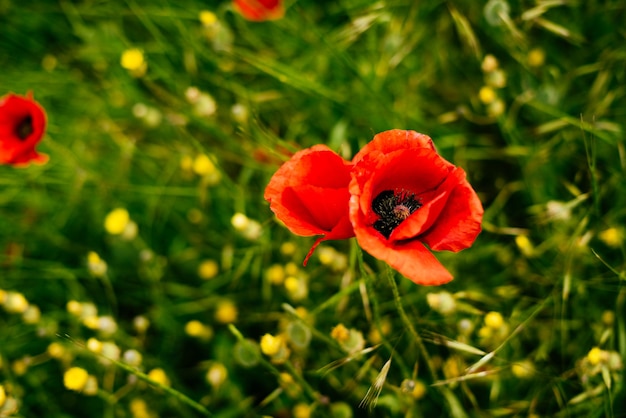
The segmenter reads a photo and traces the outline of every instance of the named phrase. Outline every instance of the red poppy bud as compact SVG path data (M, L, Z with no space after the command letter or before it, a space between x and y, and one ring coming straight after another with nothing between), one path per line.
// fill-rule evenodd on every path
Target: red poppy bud
M235 8L245 19L253 21L260 21L273 20L281 18L284 16L284 9L282 4L282 0L234 0L233 5L234 3Z
M305 264L315 248L321 241L331 239L345 239L354 236L348 212L350 174L351 164L324 145L317 145L298 152L274 174L265 190L265 199L270 202L270 208L292 233L303 236L323 235L315 243L305 259Z
M424 245L428 245L432 250L459 251L470 246L480 232L483 210L481 202L465 178L465 172L447 161L437 154L431 139L427 136L413 131L391 130L379 134L354 157L350 193L350 216L356 237L361 247L372 255L385 261L416 284L431 285L443 284L452 280L451 274L444 268Z
M26 165L30 162L39 163L45 163L48 157L35 151L35 147L42 138L45 129L46 119L45 113L42 107L32 99L32 95L23 97L12 93L0 98L0 164Z

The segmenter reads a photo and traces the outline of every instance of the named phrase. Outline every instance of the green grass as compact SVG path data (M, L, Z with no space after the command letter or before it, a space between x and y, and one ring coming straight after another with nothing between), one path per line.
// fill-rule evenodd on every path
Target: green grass
M51 157L46 166L0 167L0 288L6 293L0 315L0 385L6 394L5 409L17 405L13 416L80 417L289 417L316 416L501 417L626 417L623 365L626 360L625 290L626 158L624 135L626 112L626 7L621 1L553 2L415 2L404 0L287 1L284 19L255 24L234 13L229 1L18 1L0 0L0 94L31 92L47 111L48 129L38 149ZM324 142L349 159L377 133L391 128L410 129L431 135L441 155L465 169L485 208L483 230L473 247L456 254L436 254L456 280L439 288L416 286L360 250L354 240L325 242L305 268L300 265L314 239L297 237L277 223L262 196L266 183L290 152ZM138 232L128 240L105 231L104 219L114 208L126 208ZM62 384L65 371L76 365L94 376L98 390L70 391ZM119 64L124 50L140 48L148 65L145 74L137 78ZM259 351L262 335L283 333L289 350L272 359ZM184 165L204 154L210 158L219 174L202 178ZM85 322L67 309L69 301L94 304L98 312ZM217 262L218 273L210 279L199 278L198 267L204 259ZM241 232L231 222L235 213L244 213L258 230ZM185 98L190 86L209 95L202 109ZM107 264L106 274L93 273L87 261L93 251ZM10 310L19 294L40 311L40 317L23 314L23 300ZM204 28L198 17L202 9L216 13L218 24ZM112 319L117 328L109 333L92 323L97 316ZM185 325L194 320L204 323L204 337L189 335ZM89 338L110 343L101 355L87 348ZM490 84L497 101L483 104L478 91ZM480 68L489 53L500 62L496 73ZM164 370L170 386L154 381L154 368ZM217 314L230 314L229 300L238 312L234 323ZM340 323L349 331L349 341L338 339ZM149 320L149 327L137 326L137 317ZM544 62L528 60L543 51Z

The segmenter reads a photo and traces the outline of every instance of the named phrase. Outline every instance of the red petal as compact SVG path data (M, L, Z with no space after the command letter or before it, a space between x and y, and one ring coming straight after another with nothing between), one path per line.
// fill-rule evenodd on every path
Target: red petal
M420 196L423 200L424 204L397 227L390 236L391 240L396 241L405 240L418 237L434 225L440 223L442 212L448 203L452 190L457 187L460 181L464 181L465 174L461 168L455 168L436 189L433 193L429 193Z
M281 0L234 0L233 4L234 4L236 10L245 18L252 21L262 21L279 19L284 16L284 10Z
M385 155L378 166L371 179L374 196L385 190L405 189L419 195L436 189L447 177L453 166L430 149L423 148L415 150L398 150Z
M299 187L289 188L302 205L304 209L308 214L312 224L317 226L321 231L328 232L334 228L340 218L347 215L347 206L349 198L349 193L347 188L337 189L324 188L317 186L304 185Z
M447 250L456 252L471 246L480 232L483 213L483 207L477 195L465 179L451 191L448 201L431 230L426 232L420 239L427 244L434 250Z
M348 188L351 164L324 145L317 145L297 153L288 161L282 165L272 177L265 191L265 199L270 202L270 207L276 215L293 233L306 236L328 234L335 229L342 219L348 217L348 203L349 197Z
M356 163L364 157L374 151L378 151L384 154L399 150L405 150L426 148L434 151L435 148L431 138L426 135L414 131L394 129L382 132L378 134L356 154L352 163Z

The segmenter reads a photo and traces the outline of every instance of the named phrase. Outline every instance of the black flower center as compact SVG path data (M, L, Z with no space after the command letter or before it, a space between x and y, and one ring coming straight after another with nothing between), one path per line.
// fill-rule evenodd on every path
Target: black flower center
M32 123L32 118L29 114L19 122L16 127L16 134L20 140L24 140L28 138L32 134L34 130Z
M373 227L384 236L388 239L394 229L414 212L422 206L421 200L415 197L415 194L404 190L384 190L374 198L372 204L372 210L381 217L373 223Z

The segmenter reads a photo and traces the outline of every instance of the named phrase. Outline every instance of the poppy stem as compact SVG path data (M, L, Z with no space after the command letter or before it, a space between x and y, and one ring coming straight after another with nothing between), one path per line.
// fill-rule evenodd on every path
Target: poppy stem
M381 325L380 304L374 288L375 287L374 278L372 271L366 268L363 258L363 253L356 240L352 240L351 251L351 257L355 257L357 258L360 274L364 277L368 296L372 302L373 320L375 326L381 338L381 342L385 348L389 351L391 357L395 352L395 349L385 334ZM403 359L402 356L396 356L396 363L400 368L405 376L409 376L410 372Z
M438 379L433 363L424 345L422 340L409 319L403 307L397 284L396 284L394 271L391 267L387 265L387 277L393 293L395 304L402 321L412 336L425 363L434 382L436 382Z

